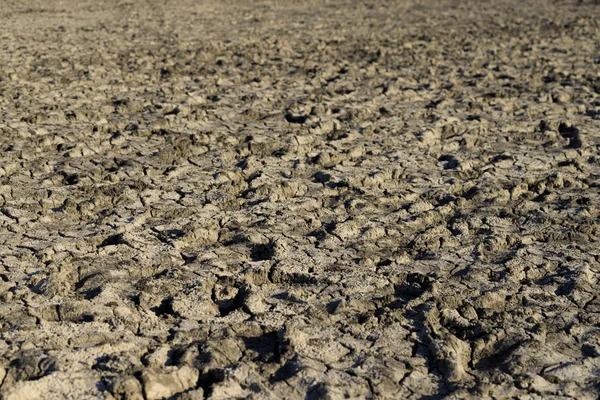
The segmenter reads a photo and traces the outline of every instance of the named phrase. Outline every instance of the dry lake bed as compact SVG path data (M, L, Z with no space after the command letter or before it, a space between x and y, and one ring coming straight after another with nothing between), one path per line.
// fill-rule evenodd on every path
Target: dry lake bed
M600 4L596 1L543 0L459 1L409 0L368 1L6 0L0 10L0 398L8 400L43 399L463 399L597 399L600 393Z

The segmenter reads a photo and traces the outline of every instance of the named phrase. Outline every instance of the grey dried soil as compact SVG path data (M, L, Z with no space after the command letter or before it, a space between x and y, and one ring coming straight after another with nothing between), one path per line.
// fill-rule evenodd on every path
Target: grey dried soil
M600 4L588 1L225 1L14 1L3 2L0 16L0 397L7 399L174 399L449 398L592 399L600 395L600 222Z

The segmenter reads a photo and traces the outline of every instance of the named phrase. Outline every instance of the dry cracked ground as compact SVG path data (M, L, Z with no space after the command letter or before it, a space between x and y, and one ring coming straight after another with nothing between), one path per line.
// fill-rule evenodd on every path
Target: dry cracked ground
M600 394L600 220L600 3L592 1L505 0L501 1L238 1L5 0L0 14L0 396L5 399L390 399L484 398L489 399L594 399Z

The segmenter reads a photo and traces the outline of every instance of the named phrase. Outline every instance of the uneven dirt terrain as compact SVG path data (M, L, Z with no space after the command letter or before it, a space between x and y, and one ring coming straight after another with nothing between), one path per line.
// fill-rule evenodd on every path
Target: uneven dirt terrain
M377 399L596 399L600 394L600 219L600 3L592 1L403 1L7 0L0 11L0 394L3 399Z

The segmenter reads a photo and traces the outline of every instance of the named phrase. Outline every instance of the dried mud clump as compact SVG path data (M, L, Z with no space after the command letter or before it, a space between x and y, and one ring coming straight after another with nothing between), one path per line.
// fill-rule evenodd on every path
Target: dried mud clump
M591 399L600 396L599 200L600 154L600 4L592 1L326 1L39 1L18 1L2 4L0 20L0 397L8 400L69 398L132 399L458 398Z

